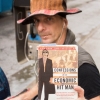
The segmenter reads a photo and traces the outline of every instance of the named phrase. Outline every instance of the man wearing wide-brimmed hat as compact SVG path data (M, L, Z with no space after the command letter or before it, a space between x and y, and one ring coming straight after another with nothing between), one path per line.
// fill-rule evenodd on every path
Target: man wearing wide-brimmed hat
M16 22L19 24L25 24L34 23L37 30L38 34L41 38L41 42L44 43L48 44L49 43L55 43L59 45L73 44L78 45L78 57L79 75L79 86L81 87L75 87L75 91L76 89L79 95L80 100L85 100L85 98L91 100L100 100L100 96L99 98L100 92L100 77L99 72L95 64L95 63L89 53L88 53L76 43L75 38L75 36L71 30L67 28L68 24L68 22L65 15L74 14L81 12L81 10L76 9L66 10L67 6L66 5L66 1L64 0L31 0L30 3L31 4L30 9L31 14L26 18L20 20ZM37 86L35 86L29 91L19 96L18 98L12 99L10 100L29 100L37 94ZM84 93L83 91L84 88Z

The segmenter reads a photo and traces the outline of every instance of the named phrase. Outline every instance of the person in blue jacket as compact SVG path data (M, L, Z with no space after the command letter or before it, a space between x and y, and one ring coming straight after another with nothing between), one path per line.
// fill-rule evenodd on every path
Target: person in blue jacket
M0 100L3 100L11 95L10 90L10 89L9 85L8 80L4 72L0 66Z

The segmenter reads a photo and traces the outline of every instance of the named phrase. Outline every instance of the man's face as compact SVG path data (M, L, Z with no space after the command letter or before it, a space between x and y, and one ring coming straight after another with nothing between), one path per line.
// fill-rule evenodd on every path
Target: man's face
M64 18L63 18L58 15L51 16L41 15L36 15L35 17L34 15L34 20L37 31L40 37L41 37L42 43L47 43L45 44L52 43L56 43L60 42L57 40L60 40L60 38L64 41L63 37L64 38L65 38L64 34L66 33L63 33L63 35L61 35L62 30L64 23ZM64 30L62 31L64 32Z

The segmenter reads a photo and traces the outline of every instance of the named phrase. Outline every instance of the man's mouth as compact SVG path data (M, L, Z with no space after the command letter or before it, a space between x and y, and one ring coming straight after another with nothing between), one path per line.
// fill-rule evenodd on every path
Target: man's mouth
M49 36L45 35L47 36L42 36L43 39L45 39Z
M50 35L49 34L47 35L42 35L41 38L43 39L47 39Z

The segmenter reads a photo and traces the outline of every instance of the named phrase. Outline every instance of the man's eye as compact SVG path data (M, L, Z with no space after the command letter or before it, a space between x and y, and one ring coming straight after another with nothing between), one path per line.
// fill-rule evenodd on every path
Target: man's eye
M39 22L37 19L34 19L34 22L35 24Z
M47 21L52 21L52 18L47 18Z

